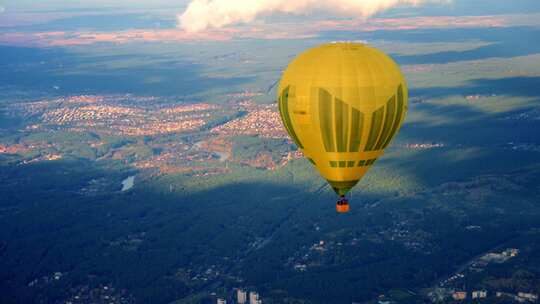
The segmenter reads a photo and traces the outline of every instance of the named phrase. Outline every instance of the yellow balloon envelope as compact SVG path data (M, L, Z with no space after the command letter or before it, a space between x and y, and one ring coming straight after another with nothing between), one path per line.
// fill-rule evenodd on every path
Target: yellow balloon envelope
M312 48L301 54L291 62L283 75L278 90L279 111L287 132L306 157L329 183L338 195L343 196L354 187L381 155L399 130L407 112L408 104L408 93L405 80L397 64L388 56L379 50L363 44L355 43L331 43Z

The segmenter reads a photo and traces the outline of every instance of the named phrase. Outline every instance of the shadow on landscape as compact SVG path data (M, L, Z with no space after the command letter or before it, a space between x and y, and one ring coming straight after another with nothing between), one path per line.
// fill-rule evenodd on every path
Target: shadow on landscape
M540 120L520 120L506 119L514 115L518 115L529 111L529 108L496 114L487 113L466 105L444 105L432 103L424 103L411 106L409 111L414 111L431 120L407 123L402 127L393 145L416 144L444 144L443 148L421 149L404 148L394 149L391 144L388 151L410 150L403 155L396 155L390 158L383 157L376 165L384 165L386 169L397 168L402 172L413 173L413 177L421 183L423 187L429 188L434 187L446 182L462 180L481 175L497 173L502 174L518 169L527 167L537 162L540 155L534 147L540 145L540 133L535 131L540 127ZM514 149L512 144L521 145L528 145L533 148L525 149ZM385 170L381 167L375 167L374 170ZM439 116L441 121L437 121Z
M168 303L214 285L221 286L220 280L201 281L194 285L177 274L185 269L203 274L214 265L221 271L239 272L250 268L240 263L255 246L263 248L266 240L282 229L287 230L288 220L299 206L321 204L321 198L305 193L306 201L297 199L302 189L268 184L237 184L232 181L226 186L189 195L156 192L143 186L126 193L120 193L120 181L131 173L106 169L88 161L43 162L21 166L13 165L0 167L0 191L3 197L0 207L0 268L0 303L38 302L54 302L67 299L71 288L87 284L95 287L101 284L111 284L116 287L129 290L142 303ZM40 287L40 278L62 271L65 275L60 282L52 281ZM34 289L27 285L38 278ZM296 197L293 202L283 198ZM326 210L334 211L331 203ZM169 185L162 185L165 190Z
M511 77L492 79L478 79L470 80L467 86L459 87L439 87L417 88L410 88L410 96L413 98L442 98L452 96L461 96L478 95L485 96L500 95L512 97L540 97L540 77Z
M449 175L456 180L494 172L507 172L536 163L539 155L534 147L540 145L540 133L535 131L540 127L540 122L537 118L540 104L540 77L512 77L497 79L479 79L471 81L469 86L453 87L421 88L411 89L410 96L414 98L426 99L428 102L412 103L409 110L418 120L411 122L406 121L396 138L395 144L428 143L446 144L445 148L421 150L407 159L397 157L393 159L384 158L379 162L393 168L398 168L404 172L415 172L415 178L419 180L427 187L435 186L448 180ZM490 112L490 102L498 103L493 107L500 106L507 97L533 97L529 103L503 112ZM469 95L480 95L481 99L474 99L460 103L446 104L442 101L433 99L455 96L464 97ZM529 144L529 149L512 149L513 144ZM441 168L451 168L451 174L432 174L441 170ZM498 98L486 99L494 95Z
M30 89L47 91L56 94L83 94L132 93L144 95L168 95L183 96L201 93L205 91L230 88L246 82L251 78L243 77L220 78L201 76L201 65L178 61L159 61L163 58L142 55L106 56L90 58L78 56L60 49L46 49L0 46L0 52L3 56L0 60L0 82L4 85L11 85ZM114 68L106 65L115 64L99 62L112 59L130 59L137 65L133 67ZM88 64L90 68L81 72L74 73L74 67L83 63ZM158 60L153 66L151 60Z
M463 51L452 51L418 55L404 56L394 56L394 59L400 64L442 64L463 61L478 60L492 58L508 58L536 54L540 53L540 42L536 37L540 37L540 29L524 27L513 27L509 28L495 28L470 30L465 33L452 34L451 30L430 31L429 34L425 33L407 36L412 40L422 40L422 36L427 35L431 41L437 41L432 33L433 32L437 33L448 42L461 41L469 39L479 39L493 44L474 49Z
M487 145L502 144L510 142L521 142L540 143L538 132L531 131L540 123L534 116L524 119L516 119L520 114L537 111L540 104L540 100L536 100L540 95L540 77L509 77L496 79L478 79L469 81L468 85L461 87L444 87L412 88L409 95L414 99L426 100L428 102L412 103L410 111L430 122L405 124L399 136L403 136L412 142L422 142L427 140L440 141L453 144L476 145L489 144ZM517 97L534 98L527 106L523 106L503 112L493 113L481 110L481 108L490 109L489 102L502 102L509 97ZM435 100L455 96L463 98L472 95L481 97L459 104L445 104L441 101ZM488 100L484 97L496 97ZM476 103L482 103L480 108Z
M311 299L315 303L347 303L370 300L389 290L415 290L429 286L471 258L513 239L521 231L538 226L538 213L530 199L535 193L517 189L504 192L509 197L498 197L479 207L477 199L461 194L449 197L448 190L436 190L442 183L467 181L484 174L509 175L538 162L538 152L516 151L495 146L510 141L540 143L539 122L516 122L498 120L513 113L488 114L468 105L445 105L428 102L411 105L411 111L422 111L425 116L443 115L448 122L444 124L415 123L405 124L397 140L410 143L439 141L449 144L448 148L419 151L414 154L381 159L373 170L404 172L419 181L426 190L419 193L400 193L399 185L392 185L392 190L369 197L362 192L351 202L352 212L341 217L334 210L335 195L327 189L311 192L297 180L295 185L285 178L276 178L280 183L261 182L257 183L231 181L205 190L183 188L182 180L153 178L137 181L134 189L124 193L120 192L120 182L134 171L130 169L86 160L41 162L25 165L0 165L0 269L0 303L40 302L60 302L80 291L81 286L99 287L107 284L126 291L141 303L166 303L205 291L231 290L236 287L256 288L265 296ZM537 96L539 77L505 79L482 79L465 88L451 88L440 96L468 93L489 95L503 85L509 86L504 94L510 96ZM396 230L428 232L430 248L410 249L407 242L381 237ZM322 240L339 247L328 251L311 250ZM472 232L464 228L470 224L481 225L483 230ZM537 189L537 175L523 189ZM43 280L56 272L64 273L60 280ZM298 271L294 265L313 266L306 272ZM410 94L432 97L427 90ZM379 186L389 181L374 180ZM481 152L473 149L486 146ZM169 192L171 184L176 192Z
M540 29L531 27L494 27L488 28L450 29L408 30L401 30L395 31L389 30L369 32L361 32L349 31L345 32L337 31L325 32L321 34L322 38L352 40L352 39L373 40L383 40L416 43L456 42L477 41L479 40L492 43L472 50L440 52L436 53L405 56L395 55L392 57L400 64L435 64L474 60L493 58L508 58L528 55L540 53L540 41L536 38L540 36Z
M452 146L461 145L465 147L502 147L510 143L525 144L540 144L540 133L533 131L540 126L540 121L532 117L528 119L519 119L519 117L535 111L539 107L529 107L496 114L483 112L466 105L443 105L431 103L426 103L416 106L412 109L423 116L430 117L433 121L406 123L398 136L400 140L411 143L442 142ZM437 117L441 117L442 122L437 122Z
M294 187L284 180L283 184L231 182L225 185L201 191L192 188L189 195L180 182L174 185L178 192L168 193L169 185L158 178L137 181L134 189L124 193L120 192L120 181L134 173L95 162L80 160L0 166L0 191L2 195L0 212L0 303L38 302L60 302L79 292L82 286L97 288L106 284L130 293L141 303L166 303L204 291L210 292L242 286L258 289L263 295L280 297L285 289L288 297L307 298L316 303L349 303L356 300L369 300L390 289L407 289L430 285L435 279L450 272L457 265L513 235L514 228L495 233L495 228L486 227L480 235L464 231L464 225L448 214L449 210L433 208L434 198L422 202L417 198L394 198L376 208L366 208L356 205L350 215L337 215L334 209L335 196L330 191L306 192L300 184ZM371 241L363 238L367 232L391 229L395 223L403 223L403 218L416 219L417 229L425 229L433 233L431 241L438 245L429 256L422 255L398 242L389 240ZM335 245L338 241L344 244L328 255L311 250L321 239ZM469 215L479 221L485 219L492 223L501 216L482 210L469 210ZM321 265L306 273L295 270L296 263L311 263L301 259L307 252L315 265ZM528 225L535 214L525 216L519 212L520 225ZM60 280L48 280L56 271L64 274ZM471 207L459 202L454 207L460 210ZM362 239L355 246L351 241L356 238ZM417 174L434 175L417 169ZM504 214L505 221L514 220Z

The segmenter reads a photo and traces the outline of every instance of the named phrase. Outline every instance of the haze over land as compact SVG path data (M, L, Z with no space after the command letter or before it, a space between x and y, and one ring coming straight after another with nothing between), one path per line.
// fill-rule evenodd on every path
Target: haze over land
M482 303L534 302L534 296L540 294L540 105L540 5L537 0L427 2L417 6L399 5L364 19L310 8L307 14L278 9L216 25L210 21L197 32L183 30L177 18L188 13L190 1L52 1L0 1L0 62L0 286L0 303L216 303L218 297L236 303L235 287L258 292L264 303L458 303L463 291L469 303L475 294ZM322 43L341 40L364 41L390 54L401 66L409 84L411 101L405 125L386 153L352 193L350 215L335 214L335 196L285 134L275 103L276 84L287 63L303 50ZM125 181L134 186L122 192Z
M232 24L252 22L258 17L262 15L278 12L298 15L300 14L304 15L316 11L326 14L334 14L356 18L365 18L380 12L401 4L412 5L419 5L427 1L419 0L366 0L362 1L354 0L339 0L327 1L305 0L292 0L287 1L279 0L265 0L248 3L242 1L232 0L194 0L189 3L185 12L178 16L181 27L190 32L197 32L206 30L210 28L220 28Z

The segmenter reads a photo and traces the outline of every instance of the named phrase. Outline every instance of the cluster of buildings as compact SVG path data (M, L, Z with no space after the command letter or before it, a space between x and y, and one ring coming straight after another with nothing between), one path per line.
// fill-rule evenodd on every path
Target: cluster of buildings
M538 295L532 293L518 292L517 295L508 293L500 292L496 292L495 295L498 298L502 298L506 297L514 300L521 303L526 302L536 302L538 299ZM484 299L488 297L488 291L484 290L478 290L470 292L470 300L477 300ZM466 291L456 291L452 293L452 299L456 301L464 301L469 299L469 293Z
M64 101L70 103L97 103L102 102L105 100L105 96L97 95L80 95L76 96L70 96L65 98L61 98L58 100Z
M7 154L11 154L24 153L30 151L29 147L27 147L21 144L6 145L0 144L0 154L4 154L3 153Z
M100 120L109 119L113 120L120 119L124 119L130 116L140 115L142 110L124 107L105 105L84 105L86 106L66 107L62 107L46 110L41 116L41 118L44 123L51 124L64 125L82 121L93 121L97 124Z
M257 92L253 92L246 90L245 91L236 93L228 94L227 97L240 98L250 98L263 95L263 93Z
M63 107L47 110L41 115L42 123L49 125L65 126L69 126L79 131L99 131L106 134L134 136L143 136L196 130L205 125L211 114L199 111L189 112L185 108L179 109L171 109L156 111L120 106L116 106L99 104L97 105L90 105L70 107Z
M218 105L214 105L206 103L197 103L195 104L188 104L175 106L166 108L161 111L165 113L166 114L173 114L189 112L198 112L209 111L219 109Z
M449 288L437 288L429 295L436 301L446 297L450 297L455 301L462 301L466 302L472 300L478 300L490 297L503 298L507 298L521 303L528 302L535 302L539 299L537 294L525 292L518 292L517 294L513 294L500 291L474 290L471 292L464 290L459 290L455 291ZM469 271L477 271L491 263L495 263L498 264L503 263L519 255L519 249L513 248L509 248L499 252L493 252L487 253L480 257L469 263L468 267ZM465 278L465 273L457 273L443 281L439 284L441 287L459 280ZM478 226L471 226L471 229L478 229Z
M522 292L518 292L517 295L508 293L501 292L497 292L495 297L508 297L517 301L521 303L526 302L536 302L539 298L537 294Z
M152 136L171 133L192 132L197 131L204 127L213 116L213 112L221 110L221 106L204 103L174 105L164 102L159 102L156 97L148 97L128 95L80 95L13 104L11 110L14 114L29 117L39 117L38 121L27 127L29 131L47 131L64 130L74 132L94 132L101 135L128 136ZM238 135L252 135L268 138L287 138L276 105L259 105L252 102L251 98L261 93L246 91L233 94L229 97L244 99L234 105L240 110L248 111L246 116L230 121L211 130L222 142L212 141L211 146L194 149L164 149L164 147L156 147L163 152L146 159L138 159L136 166L140 168L158 168L164 172L182 172L188 167L193 167L189 162L208 162L209 160L224 161L232 157L232 146L228 137ZM277 160L271 155L262 154L248 166L273 169L286 164L293 159L301 157L300 152L291 152ZM114 151L102 157L123 158L120 151ZM0 146L0 153L14 152L14 147ZM58 159L61 155L51 155L50 159Z
M519 252L519 250L514 248L510 248L498 253L488 253L481 257L480 260L481 261L485 263L503 263L512 258L518 256Z
M499 291L475 290L471 291L461 290L456 290L450 286L455 286L470 273L477 273L487 266L492 263L499 264L507 262L508 260L518 256L520 252L519 249L513 248L508 248L500 252L489 252L469 262L466 268L460 272L454 274L439 283L439 287L430 292L429 295L433 302L439 302L445 300L443 299L451 298L455 301L464 301L484 299L490 297L502 298L507 297L519 302L523 302L530 301L534 302L539 298L536 294L520 292L516 295ZM468 226L467 229L482 229L478 226Z
M15 104L11 110L15 113L25 116L38 116L41 120L40 124L33 125L31 129L40 129L47 125L68 127L74 131L95 131L110 135L144 136L178 132L194 131L205 125L211 115L210 112L219 106L203 103L175 105L154 103L156 97L118 96L105 96L81 95L47 100Z
M416 143L412 144L407 144L406 143L405 148L410 149L428 149L441 148L445 147L445 144L441 143Z
M231 121L223 125L213 128L210 132L229 136L244 135L257 135L266 138L284 138L288 137L284 128L279 114L273 105L259 106L258 109L251 111L243 117Z
M250 291L249 293L245 290L241 289L237 289L236 294L236 301L232 303L241 304L262 304L262 300L260 297L259 293L258 293L254 291ZM222 298L217 298L217 304L227 304L227 300L226 300Z
M69 96L52 99L46 99L33 102L25 102L17 103L12 106L11 110L20 114L21 111L24 116L33 116L42 114L45 110L65 106L105 103L105 102L112 103L121 103L129 100L139 102L157 99L154 97L139 97L128 95L112 95L108 96L98 95L77 95L75 96Z
M30 131L49 131L92 132L102 135L125 136L152 136L171 133L192 132L201 130L213 116L213 112L222 110L221 106L204 103L173 105L160 101L155 97L147 97L127 95L80 95L13 104L10 110L20 116L40 118L26 128ZM238 110L247 111L246 115L211 129L211 134L218 134L205 145L193 149L188 144L181 147L170 147L166 144L161 144L157 147L150 144L149 148L161 151L148 157L136 159L135 167L143 169L158 169L162 173L178 173L196 171L201 175L220 174L227 170L208 170L208 166L204 165L198 170L192 170L201 162L215 161L224 162L228 160L234 161L232 153L232 144L229 137L239 135L258 136L264 138L289 138L282 124L276 105L261 105L253 103L251 98L261 94L246 91L229 96L244 99L235 104ZM285 165L290 161L302 157L301 151L292 151L277 158L271 153L262 153L249 162L245 165L272 170ZM125 159L122 149L113 149L105 153L101 158ZM12 147L0 146L0 153L10 153L20 151L22 147ZM52 155L49 150L48 155L38 160L53 160L63 157L58 153ZM89 143L94 148L98 148L103 144ZM133 153L128 148L126 153Z
M461 301L466 300L468 296L468 292L464 291L456 291L452 293L452 298L457 301ZM475 290L477 291L472 291L471 295L471 299L482 299L487 298L487 291L483 290Z

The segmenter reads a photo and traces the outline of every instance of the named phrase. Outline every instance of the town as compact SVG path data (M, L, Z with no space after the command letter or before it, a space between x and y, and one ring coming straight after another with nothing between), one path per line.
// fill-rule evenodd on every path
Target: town
M229 303L226 298L219 297L216 299L216 303L219 304L227 304L227 303L231 304L235 303L236 304L263 304L262 299L258 293L254 291L248 291L244 289L239 288L237 289L236 290L236 295L235 299L231 299L230 298Z
M245 108L249 110L247 115L241 118L234 120L212 129L211 132L218 134L230 136L235 135L255 135L267 138L287 138L287 135L282 125L276 105L268 105L256 106L250 105Z
M58 99L16 103L12 107L12 111L22 112L25 117L38 117L38 121L26 128L32 130L63 129L76 132L95 132L99 134L123 136L151 136L169 133L194 131L199 129L209 121L210 111L215 110L217 106L204 103L181 105L170 105L166 107L155 98L131 96L88 96L84 95Z
M73 134L85 139L77 142L78 146L89 152L89 157L98 160L120 160L138 169L155 171L159 174L181 173L203 176L229 172L228 163L234 163L271 170L285 165L291 160L303 157L299 151L283 152L278 155L278 159L263 151L253 159L244 159L233 154L234 138L243 136L285 141L285 145L292 145L282 125L276 105L257 105L251 99L260 93L243 92L226 96L230 99L227 106L223 106L204 102L179 104L163 98L129 95L81 95L31 101L23 101L15 103L8 108L10 115L27 119L28 125L20 131L22 137L14 143L0 143L0 153L22 156L21 164L62 159L70 155L65 151L73 148L51 138L63 134ZM111 138L120 143L112 144L108 142ZM224 117L233 117L228 120L222 120ZM223 121L215 124L214 120ZM37 136L43 140L35 140ZM90 138L84 134L91 134Z
M455 301L482 300L491 297L513 300L521 303L526 302L536 302L538 299L538 295L527 291L519 291L515 294L498 290L467 290L457 286L463 286L463 280L468 276L475 273L481 272L491 264L501 264L505 263L519 255L519 249L513 248L509 248L499 252L489 252L471 261L456 273L441 281L436 288L429 292L428 297L431 301L435 303L451 299Z

